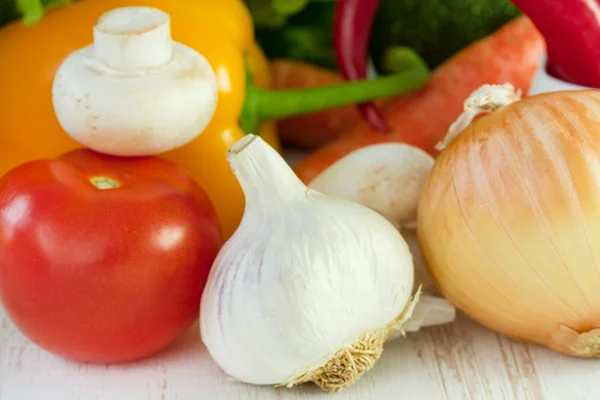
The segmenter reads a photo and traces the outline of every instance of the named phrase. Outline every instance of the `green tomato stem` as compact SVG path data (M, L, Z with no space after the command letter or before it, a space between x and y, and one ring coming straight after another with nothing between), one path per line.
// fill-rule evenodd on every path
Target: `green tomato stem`
M119 188L119 182L111 178L99 176L95 177L93 177L89 179L93 186L99 190L103 190Z

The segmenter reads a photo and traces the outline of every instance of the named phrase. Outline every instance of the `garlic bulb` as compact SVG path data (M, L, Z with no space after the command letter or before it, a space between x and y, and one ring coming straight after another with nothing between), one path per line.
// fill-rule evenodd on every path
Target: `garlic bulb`
M383 143L364 147L354 151L339 160L310 182L309 187L322 193L354 201L373 209L387 218L399 228L403 227L407 228L413 227L416 222L418 200L422 187L434 164L433 157L419 148L401 143Z
M411 299L413 284L412 256L406 243L396 228L377 212L356 203L327 196L305 187L277 152L256 136L248 135L230 148L229 161L246 197L246 207L240 227L223 247L214 264L202 298L201 313L201 327L202 339L216 363L234 379L251 384L291 386L312 380L325 391L339 391L355 382L380 356L385 340L393 329L399 329L410 316L418 298Z

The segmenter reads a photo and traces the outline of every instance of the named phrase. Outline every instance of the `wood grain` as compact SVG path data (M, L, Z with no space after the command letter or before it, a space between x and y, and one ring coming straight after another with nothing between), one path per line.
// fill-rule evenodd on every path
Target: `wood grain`
M598 400L600 396L600 361L575 359L557 354L538 346L515 342L491 332L460 315L455 323L441 327L431 328L388 343L382 357L368 374L346 391L332 397L309 384L291 389L277 389L269 387L256 387L230 381L213 362L201 342L197 323L170 348L148 359L123 365L90 365L66 361L41 350L20 334L0 309L0 400L155 400L244 399L253 400L324 399L354 400L377 399L420 399L431 400L444 399L539 400ZM416 253L416 242L413 234L407 234L407 239ZM417 252L415 260L418 268L423 268ZM416 275L428 279L424 274Z
M372 371L347 391L334 396L344 400L373 399L396 399L401 394L408 399L597 399L600 386L600 367L597 362L568 358L535 346L513 342L489 331L460 316L456 323L448 326L428 329L388 344L383 356ZM308 384L290 390L251 386L230 381L214 364L201 343L197 327L193 327L175 344L158 355L142 361L118 366L88 365L66 361L40 350L19 333L2 313L0 337L0 399L5 400L84 400L102 399L129 400L200 399L323 399L332 397Z
M371 399L450 400L600 400L600 361L575 359L557 354L538 346L515 342L492 332L459 315L455 323L440 327L430 328L386 344L384 353L373 369L348 390L333 396L322 392L313 385L304 385L290 389L251 386L230 381L214 363L201 342L197 323L169 348L151 358L123 365L91 365L67 361L45 352L26 339L13 325L0 306L0 400L259 400L302 400L313 399L366 400ZM404 232L405 237L413 252L416 270L416 284L422 283L427 291L434 289L431 280L424 270L415 235ZM301 152L287 154L286 160L292 165L305 155Z

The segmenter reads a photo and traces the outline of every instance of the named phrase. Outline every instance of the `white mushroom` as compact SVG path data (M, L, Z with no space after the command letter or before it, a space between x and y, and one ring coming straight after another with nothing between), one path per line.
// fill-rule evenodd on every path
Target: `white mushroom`
M364 147L354 151L339 160L324 171L310 183L309 187L328 195L344 198L362 204L375 210L392 222L399 228L413 228L417 217L418 200L424 183L434 164L434 158L419 148L401 143L383 143Z
M94 43L71 54L62 64L55 75L53 86L53 104L58 121L67 134L83 145L96 151L119 156L136 156L157 154L183 146L197 137L209 123L216 108L218 93L216 77L208 61L193 49L171 39L170 16L160 10L147 7L125 7L111 10L100 17L93 28Z

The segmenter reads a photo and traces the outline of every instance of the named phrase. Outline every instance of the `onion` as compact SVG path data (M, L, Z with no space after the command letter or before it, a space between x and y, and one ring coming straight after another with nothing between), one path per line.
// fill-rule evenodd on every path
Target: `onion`
M561 353L584 357L600 356L600 92L591 90L555 92L538 95L519 100L509 85L483 87L467 100L464 113L453 126L445 143L450 142L439 156L423 188L419 203L417 233L425 262L437 287L444 296L472 319L497 332L514 339L539 343ZM471 122L481 111L490 113Z

